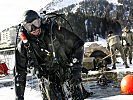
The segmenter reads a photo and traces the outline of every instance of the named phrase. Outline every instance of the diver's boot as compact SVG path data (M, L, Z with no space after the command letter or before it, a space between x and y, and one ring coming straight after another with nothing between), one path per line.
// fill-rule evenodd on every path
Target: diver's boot
M132 64L132 60L129 60L129 63Z
M128 64L127 63L126 61L125 63L125 68L129 68Z
M16 95L15 100L24 100L24 95L25 85L19 84L20 83L16 84L15 83L15 87Z
M86 90L85 89L83 85L82 86L83 93L84 99L85 99L93 95L93 92L89 92Z
M125 64L125 68L129 68L128 64Z

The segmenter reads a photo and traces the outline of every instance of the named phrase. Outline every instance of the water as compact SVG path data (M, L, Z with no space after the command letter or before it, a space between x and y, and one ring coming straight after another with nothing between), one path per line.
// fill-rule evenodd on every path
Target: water
M107 97L111 96L120 95L121 93L119 82L112 82L107 84L109 85L103 86L99 85L98 86L97 81L92 81L90 82L85 82L84 85L87 91L89 91L93 92L93 94L90 98L89 96L89 99L98 99Z
M128 71L125 72L107 72L94 74L88 75L89 74L85 75L85 74L81 77L83 77L83 81L85 81L83 83L86 90L90 92L93 92L93 95L88 98L91 99L96 100L109 97L118 95L122 95L120 84L123 77L128 74L132 74L132 72ZM106 77L106 81L105 79L106 83L105 81L106 84L100 84L99 81L98 81L101 75L105 75Z

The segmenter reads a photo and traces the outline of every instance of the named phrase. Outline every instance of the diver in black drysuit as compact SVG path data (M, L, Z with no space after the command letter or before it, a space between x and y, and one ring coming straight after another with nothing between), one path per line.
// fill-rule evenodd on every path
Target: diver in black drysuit
M75 34L62 27L58 30L58 25L53 25L51 33L51 28L49 23L42 24L40 17L35 11L31 10L28 10L24 13L23 18L23 22L21 27L20 32L24 33L25 37L27 39L25 43L25 38L22 37L22 39L18 44L15 53L16 61L15 70L14 68L15 86L16 100L24 100L24 94L26 83L26 77L28 70L26 69L34 69L34 73L37 75L39 82L39 86L42 94L43 100L67 100L67 97L65 93L64 87L63 87L65 83L69 83L69 89L70 95L72 98L72 100L82 100L86 97L85 96L84 94L88 95L87 91L85 91L85 89L81 89L84 87L81 83L81 71L83 55L83 49L84 41L83 41Z

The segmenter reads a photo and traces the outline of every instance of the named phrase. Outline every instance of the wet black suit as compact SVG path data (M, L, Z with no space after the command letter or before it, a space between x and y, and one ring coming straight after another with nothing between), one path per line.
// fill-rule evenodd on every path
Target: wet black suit
M81 80L81 66L83 51L83 46L84 42L75 34L61 27L59 31L56 25L53 27L52 36L53 43L53 47L52 48L51 38L51 34L49 25L46 25L42 24L41 27L41 35L37 36L28 35L25 33L28 40L30 44L24 44L21 40L16 51L16 56L15 77L15 82L16 100L24 100L24 94L26 82L27 68L28 67L34 67L40 83L39 83L43 98L43 100L54 100L66 100L62 86L67 79L68 83L73 87L72 90L72 94L73 100L83 100L81 90L78 85L80 84ZM74 57L78 60L76 62L69 66L68 64L72 63ZM54 58L53 51L55 51L55 56ZM48 83L46 81L44 80L48 80ZM46 83L48 84L44 84L45 83Z

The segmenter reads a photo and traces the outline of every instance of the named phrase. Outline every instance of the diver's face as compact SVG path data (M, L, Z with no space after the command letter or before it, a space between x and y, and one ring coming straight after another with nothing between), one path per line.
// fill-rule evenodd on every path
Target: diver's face
M36 19L32 21L32 22L24 24L24 28L26 29L29 34L35 35L39 35L41 31L40 27L41 23L40 19Z

